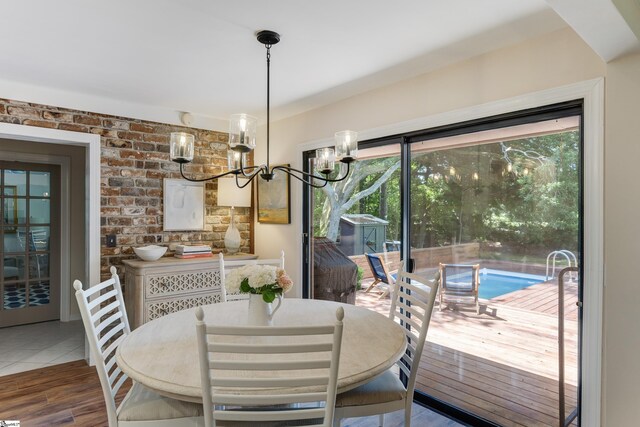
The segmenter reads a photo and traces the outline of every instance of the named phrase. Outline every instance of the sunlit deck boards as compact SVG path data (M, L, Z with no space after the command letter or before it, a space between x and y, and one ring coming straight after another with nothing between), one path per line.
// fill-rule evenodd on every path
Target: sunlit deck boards
M549 314L557 316L558 310L558 284L552 281L530 286L524 289L499 296L489 302L496 303L505 304L511 307L516 307L532 311ZM565 319L572 320L577 320L578 285L574 282L565 283L564 301L565 315Z
M552 314L532 311L489 300L479 316L475 314L475 308L462 306L455 310L445 308L442 312L435 309L418 375L417 388L433 396L506 426L534 426L557 425L558 401L557 317ZM575 407L577 376L577 321L566 320L566 340L567 414ZM376 295L359 292L357 303L387 315L389 307L389 299L378 300ZM540 286L539 292L551 295L554 291L551 286Z

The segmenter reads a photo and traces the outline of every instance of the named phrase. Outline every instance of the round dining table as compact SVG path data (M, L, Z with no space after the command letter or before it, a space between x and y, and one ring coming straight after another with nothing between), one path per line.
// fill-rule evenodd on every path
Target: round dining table
M393 366L406 350L406 337L402 327L387 317L362 307L328 301L305 299L285 298L273 319L273 326L294 326L332 324L336 322L336 309L343 306L345 313L337 388L339 393L345 392L369 381ZM196 330L195 307L165 316L149 322L132 331L121 343L116 354L119 368L132 379L162 395L185 401L202 402ZM248 299L204 306L205 323L229 326L247 325Z

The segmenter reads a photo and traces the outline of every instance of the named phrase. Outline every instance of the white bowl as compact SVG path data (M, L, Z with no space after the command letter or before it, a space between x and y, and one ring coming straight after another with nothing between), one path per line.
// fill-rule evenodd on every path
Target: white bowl
M148 261L155 261L161 258L166 252L168 248L163 246L151 245L149 246L134 248L136 255L143 260Z

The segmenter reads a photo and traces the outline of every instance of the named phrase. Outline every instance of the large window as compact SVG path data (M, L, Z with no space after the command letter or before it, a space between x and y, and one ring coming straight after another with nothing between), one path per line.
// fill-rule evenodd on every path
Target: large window
M362 143L363 158L348 181L309 195L308 223L312 238L322 236L334 242L361 269L355 303L386 314L390 306L384 282L370 288L373 273L364 260L365 253L378 255L391 275L402 259L416 272L431 278L444 277L418 373L418 399L477 424L514 426L558 425L559 404L564 401L566 417L579 414L580 315L575 303L581 298L582 240L582 161L581 104L569 103L390 138L387 146L378 141L367 149L368 142ZM560 385L558 339L559 281L564 285L564 382ZM447 293L447 285L471 282L477 270L476 295ZM567 272L560 281L559 272L567 266L578 270ZM317 277L310 275L310 287Z

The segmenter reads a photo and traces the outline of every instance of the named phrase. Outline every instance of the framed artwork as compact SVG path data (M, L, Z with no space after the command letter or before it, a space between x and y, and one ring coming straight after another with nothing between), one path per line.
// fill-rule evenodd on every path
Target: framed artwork
M288 174L282 171L275 170L274 173L274 179L270 181L266 181L258 178L257 195L258 222L262 223L279 224L290 224L290 178ZM288 164L283 166L289 166Z
M181 179L164 179L164 210L163 230L170 231L204 230L205 226L205 190L203 182L191 182Z

